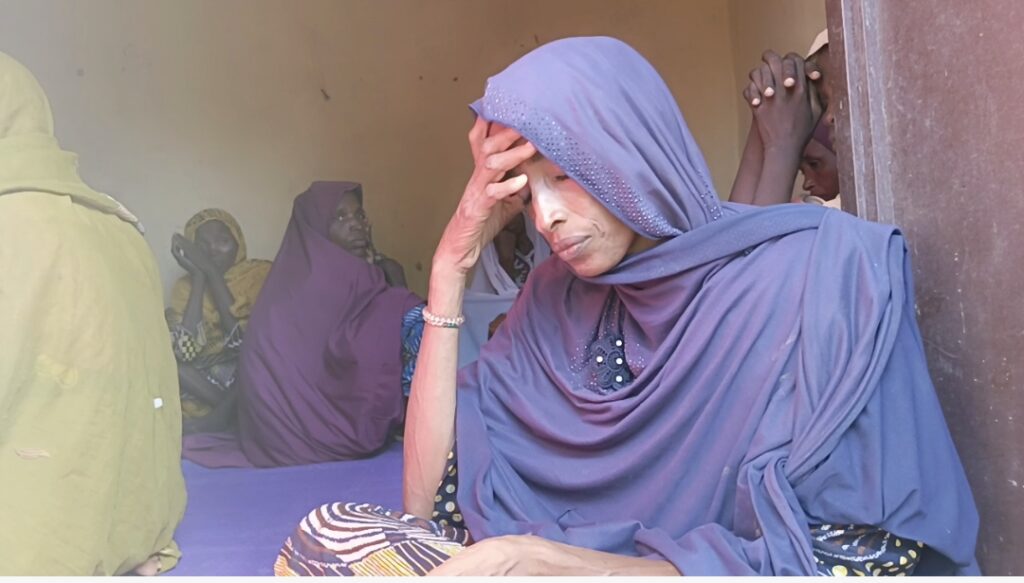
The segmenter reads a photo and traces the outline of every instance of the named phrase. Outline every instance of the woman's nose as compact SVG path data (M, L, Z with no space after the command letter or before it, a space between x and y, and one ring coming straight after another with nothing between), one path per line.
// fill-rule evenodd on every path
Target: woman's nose
M540 188L533 191L531 204L537 229L542 232L554 232L566 220L568 213L561 196L552 190Z

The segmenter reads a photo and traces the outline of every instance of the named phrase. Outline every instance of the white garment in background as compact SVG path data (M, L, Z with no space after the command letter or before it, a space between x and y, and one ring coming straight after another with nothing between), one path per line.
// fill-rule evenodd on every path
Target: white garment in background
M458 367L463 366L473 361L478 357L480 349L487 340L489 324L499 315L507 312L518 295L520 289L499 263L497 252L492 241L483 249L464 298L463 311L465 321L460 332ZM534 248L530 265L531 271L550 255L550 249L546 241L537 231L532 222L526 219L526 229Z
M826 201L819 197L807 194L802 197L803 203L814 204L840 210L842 210L841 199L841 194L828 201Z

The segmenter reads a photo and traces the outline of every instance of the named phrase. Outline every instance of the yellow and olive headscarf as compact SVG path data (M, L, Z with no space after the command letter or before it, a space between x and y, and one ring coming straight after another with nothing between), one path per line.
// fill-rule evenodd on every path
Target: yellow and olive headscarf
M6 54L0 52L0 125L0 196L25 192L37 192L68 196L76 203L116 216L136 227L140 232L144 230L137 217L118 201L108 195L95 191L81 180L78 173L78 156L62 149L54 135L54 122L48 99L35 77L21 64Z

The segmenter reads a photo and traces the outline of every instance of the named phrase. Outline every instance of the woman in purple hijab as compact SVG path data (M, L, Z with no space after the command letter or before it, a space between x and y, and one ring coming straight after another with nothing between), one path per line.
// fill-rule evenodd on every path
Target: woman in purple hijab
M604 37L563 39L535 49L489 81L484 97L472 106L479 118L469 136L477 168L434 256L423 339L412 390L405 442L404 513L361 504L327 504L309 514L285 543L275 566L279 574L619 574L762 575L978 573L974 552L978 520L971 493L930 380L913 309L913 290L905 241L897 230L811 205L750 206L721 203L711 187L708 170L667 86L644 58L619 40ZM524 204L554 255L535 268L501 328L473 364L455 372L463 281L484 243ZM808 91L801 76L791 91Z
M401 266L375 251L363 205L360 184L348 182L316 182L295 200L292 217L277 257L253 309L240 360L239 383L239 421L237 434L192 435L185 439L185 458L210 467L296 465L369 456L382 448L404 416L403 375L403 336L409 322L415 323L422 300L405 288Z

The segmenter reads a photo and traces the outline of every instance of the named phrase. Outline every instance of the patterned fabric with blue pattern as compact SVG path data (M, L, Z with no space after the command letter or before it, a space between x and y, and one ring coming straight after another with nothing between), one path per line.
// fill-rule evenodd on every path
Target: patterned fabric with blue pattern
M401 331L402 359L402 371L401 382L403 395L407 398L410 394L412 379L424 329L423 310L426 304L422 304L407 312L403 317Z

